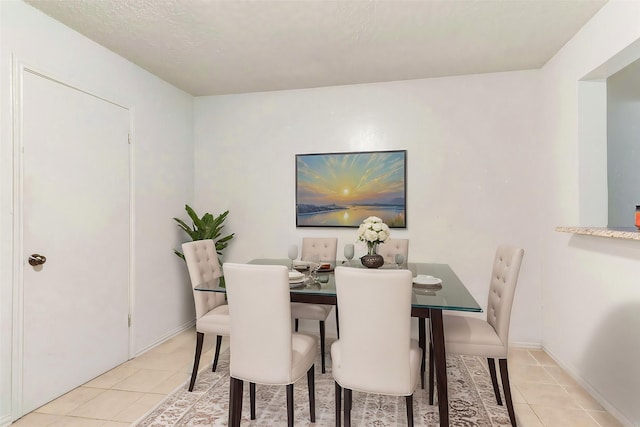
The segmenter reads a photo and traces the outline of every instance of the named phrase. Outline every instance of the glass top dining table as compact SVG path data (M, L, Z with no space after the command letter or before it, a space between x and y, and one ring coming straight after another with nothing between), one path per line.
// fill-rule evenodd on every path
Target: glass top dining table
M419 338L420 346L423 350L423 360L421 370L422 387L424 388L425 356L427 351L426 334L426 318L430 318L430 349L434 360L439 410L440 426L449 425L445 346L442 311L482 312L482 309L448 264L428 263L406 263L399 268L411 270L413 276L427 275L442 279L441 285L422 285L414 284L412 302L412 316L419 318ZM318 270L316 281L308 278L302 283L290 285L291 301L335 305L337 304L334 270L337 266L364 268L357 260L332 263L328 271ZM290 259L253 259L249 264L268 265L284 265L290 268L292 264ZM198 284L193 290L208 292L225 292L225 288L219 287L217 281ZM381 269L398 268L395 264L382 266ZM429 402L433 404L433 390L430 390ZM303 271L308 277L309 271Z
M448 264L426 263L407 263L400 267L410 270L413 276L422 275L428 275L442 279L442 284L434 286L428 285L414 285L414 289L412 305L413 308L431 308L447 310L474 312L482 312L481 308L467 289ZM333 266L344 266L356 268L366 268L357 260L353 260L349 263L331 263L332 268L328 272L318 271L318 281L314 283L310 279L301 284L292 286L291 294L327 295L335 297L335 281L333 271ZM291 261L287 259L253 259L250 264L291 266ZM380 269L397 269L395 263L381 267Z

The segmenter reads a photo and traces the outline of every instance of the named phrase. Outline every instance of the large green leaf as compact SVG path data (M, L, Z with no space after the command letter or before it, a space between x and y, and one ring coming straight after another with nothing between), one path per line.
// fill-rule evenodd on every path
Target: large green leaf
M228 246L230 240L234 237L234 233L221 237L224 222L230 212L228 210L215 217L210 213L206 213L200 218L194 210L189 205L185 205L185 209L189 217L192 221L192 228L182 220L178 218L173 218L181 229L190 237L192 241L210 239L215 240L216 251L218 255L222 255L222 251ZM179 250L174 250L174 253L184 260L184 256Z
M199 240L195 238L197 233L183 221L181 219L177 218L173 218L178 224L180 228L188 234L192 239L193 240Z

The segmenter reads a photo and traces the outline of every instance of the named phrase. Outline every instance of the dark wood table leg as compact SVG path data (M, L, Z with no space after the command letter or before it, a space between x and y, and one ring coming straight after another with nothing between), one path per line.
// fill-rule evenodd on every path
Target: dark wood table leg
M426 322L425 318L418 317L419 341L419 345L422 350L421 373L421 384L423 390L425 387L425 368L426 346Z
M446 362L445 342L444 337L442 310L434 309L430 309L430 317L433 345L433 352L435 363L437 389L439 410L440 426L449 426L448 397L447 385Z
M429 391L428 389L429 395L429 404L432 405L434 404L434 378L435 368L433 352L433 348L432 341L430 341L429 348ZM430 338L433 335L430 333Z

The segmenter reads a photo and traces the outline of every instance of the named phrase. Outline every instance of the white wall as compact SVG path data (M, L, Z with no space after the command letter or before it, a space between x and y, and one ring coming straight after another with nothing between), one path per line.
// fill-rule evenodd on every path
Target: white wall
M544 91L544 118L540 123L545 129L540 148L546 160L540 177L544 191L542 226L539 230L542 239L543 333L542 343L545 349L595 394L608 409L631 425L640 425L640 363L640 342L637 332L640 327L640 250L638 242L556 233L553 228L560 225L579 225L580 213L578 209L580 197L589 197L588 188L580 189L579 180L581 164L577 161L583 148L578 137L578 112L577 81L596 69L609 74L620 69L622 59L630 63L628 47L637 49L635 59L640 56L637 42L640 38L640 2L611 1L542 69Z
M335 236L339 237L338 254L341 259L344 244L355 242L356 229L295 228L295 154L305 153L407 149L407 230L392 229L392 237L410 238L409 260L449 263L482 306L486 305L488 283L496 246L502 243L518 245L526 250L512 321L512 342L539 345L541 305L540 281L539 220L540 199L538 183L541 154L538 150L539 73L535 71L517 72L313 89L195 98L196 206L217 213L229 209L227 231L237 233L226 253L226 260L244 262L257 257L287 257L287 247L294 242L300 244L303 236ZM330 316L327 334L335 334L334 316ZM317 331L317 321L302 326ZM361 256L364 246L357 246Z
M71 84L128 107L133 110L134 163L132 174L135 180L134 277L135 300L133 323L136 354L193 321L193 302L184 265L171 251L183 240L171 218L182 215L184 204L193 199L193 98L48 17L22 2L6 0L0 2L0 94L1 98L0 133L0 201L0 322L2 332L0 342L0 426L11 418L11 369L12 293L16 285L11 275L14 264L24 262L17 256L13 258L12 202L13 186L12 118L10 92L10 56L14 55L16 59Z

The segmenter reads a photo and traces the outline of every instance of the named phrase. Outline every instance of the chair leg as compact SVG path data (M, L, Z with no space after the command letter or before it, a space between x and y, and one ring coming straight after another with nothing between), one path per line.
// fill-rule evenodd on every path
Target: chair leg
M504 392L506 404L511 422L513 427L517 427L515 414L510 389L510 384L509 380L507 363L507 359L499 359L500 373L502 381L503 392Z
M335 423L336 427L341 427L341 409L342 393L342 389L338 382L335 382Z
M236 390L235 391L236 386L235 379L232 377L230 377L229 388L229 398L228 421L228 425L229 427L233 426L234 419L233 415L235 410L235 399L234 401Z
M413 427L414 423L413 416L413 393L412 395L406 396L406 405L407 419L407 423L408 427Z
M498 405L502 406L502 401L498 384L494 358L487 358L488 364L489 369L493 387L495 396L496 396L496 400Z
M204 333L198 332L197 333L196 347L194 361L189 389L188 388L189 392L192 392L194 387L197 375L199 363L201 355L204 337Z
M256 384L252 382L250 382L250 419L255 421L256 417L256 406L255 402L256 398Z
M222 336L221 335L217 335L216 340L216 346L213 364L212 368L212 372L216 371L219 358L220 350L221 346Z
M339 321L338 308L337 303L335 307L336 326L337 333L337 337L339 340L340 336Z
M351 417L352 395L352 390L350 389L345 388L344 391L344 426L346 427L350 427L351 425Z
M229 419L228 423L229 427L240 427L242 408L243 381L232 377L230 378L229 409Z
M235 406L235 418L234 427L240 427L241 423L242 414L243 396L243 384L244 384L242 380L237 379L237 389L235 398L237 402Z
M294 388L293 384L286 385L286 395L287 409L287 413L288 427L294 427Z
M295 332L298 332L299 324L299 319L295 319L294 322L294 328Z
M308 392L309 396L310 416L310 421L314 424L316 419L315 402L315 369L313 364L307 372Z
M325 369L325 322L320 320L319 325L320 332L321 358L321 370L323 374L326 372Z

